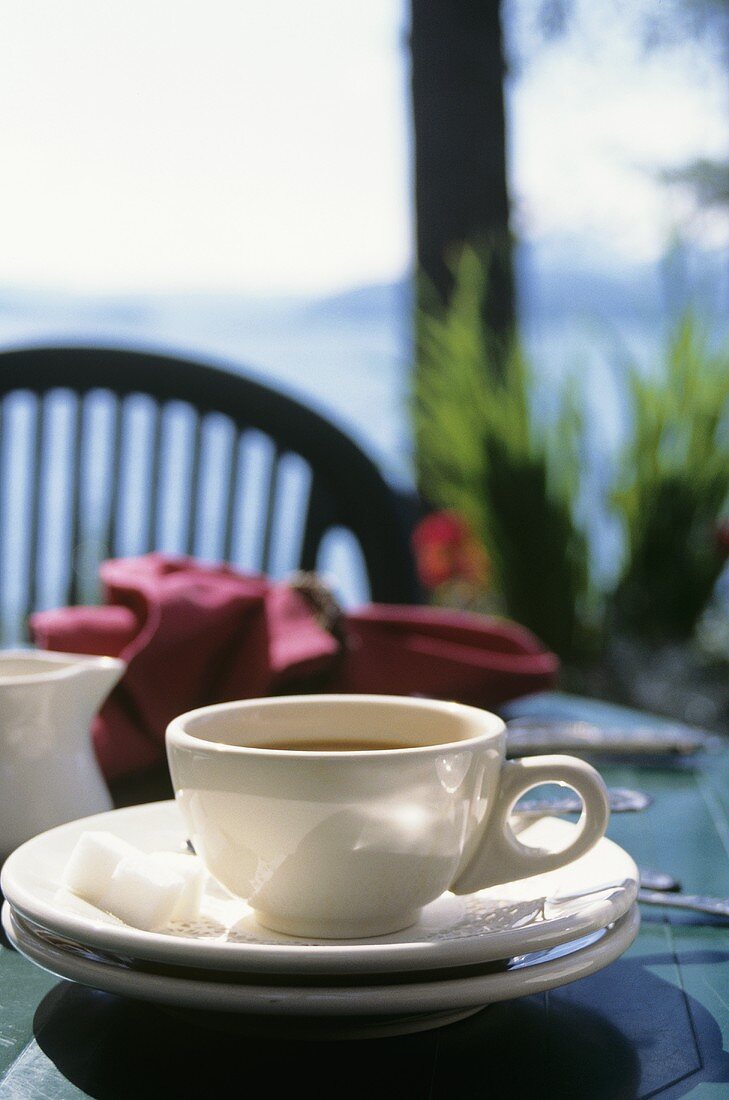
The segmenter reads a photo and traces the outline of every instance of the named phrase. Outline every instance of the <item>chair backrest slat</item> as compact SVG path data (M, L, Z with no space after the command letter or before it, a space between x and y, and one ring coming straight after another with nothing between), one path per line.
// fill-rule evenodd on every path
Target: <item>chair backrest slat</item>
M143 544L147 552L153 551L157 544L158 519L159 511L159 494L162 446L162 406L156 401L152 405L149 457L149 492L145 511L143 531Z
M27 598L23 613L27 616L36 605L40 564L39 557L40 544L41 492L43 472L43 461L46 450L48 431L48 409L46 396L42 394L37 397L33 404L32 411L31 443L32 451L28 489L29 496L27 506L30 525L28 534L27 563L28 576L27 585Z
M260 562L259 567L261 572L268 573L271 567L271 562L275 513L277 501L281 463L281 448L274 443L270 458L266 490L265 513L260 553Z
M202 417L193 409L189 444L190 450L188 488L186 504L186 518L184 544L185 552L192 555L195 550L196 528L199 506L201 451L202 451Z
M116 549L121 477L121 462L124 422L124 410L122 401L117 395L112 395L111 421L109 439L108 492L105 513L104 533L102 540L107 552L113 556Z
M0 399L0 524L4 530L8 525L7 517L8 499L8 435L6 431L7 411L7 399ZM9 548L7 539L1 539L0 544L0 601L4 593L6 579L8 575L8 566ZM0 619L0 645L4 645L8 633L7 624Z
M223 514L221 556L221 560L228 561L232 560L239 487L239 480L243 434L241 428L234 428L229 437L229 444L225 468L226 472L225 483L222 499Z
M73 399L73 414L69 438L70 455L69 504L70 515L67 566L66 600L69 605L78 603L79 587L79 573L77 557L80 549L81 537L81 498L84 451L86 439L84 431L84 401L75 395Z
M323 537L327 530L336 523L336 513L333 500L321 480L315 476L311 483L308 503L305 520L301 551L301 568L308 571L315 570L317 566L318 554Z

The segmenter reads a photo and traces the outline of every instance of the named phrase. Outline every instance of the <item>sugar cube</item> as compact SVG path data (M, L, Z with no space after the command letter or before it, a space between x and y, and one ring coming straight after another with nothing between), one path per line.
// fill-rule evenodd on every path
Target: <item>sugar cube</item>
M151 853L148 858L167 868L182 877L185 884L184 889L172 915L172 920L181 921L194 921L199 918L205 877L205 869L199 857L189 854L162 851Z
M122 921L107 912L102 911L99 907L86 901L65 887L60 886L53 896L54 904L66 913L73 913L97 924L101 922L122 925Z
M72 892L93 905L97 905L108 889L113 875L121 860L136 853L137 849L129 843L109 832L97 831L85 831L80 836L66 865L63 876L63 885Z
M148 931L153 931L162 927L170 920L183 895L185 884L183 877L145 854L138 853L124 857L116 867L106 892L99 902L99 906L130 925Z

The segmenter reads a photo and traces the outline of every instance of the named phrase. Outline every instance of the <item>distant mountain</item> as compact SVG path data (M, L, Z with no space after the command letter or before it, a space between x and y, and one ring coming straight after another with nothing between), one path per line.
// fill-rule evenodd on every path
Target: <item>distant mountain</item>
M651 263L630 262L595 243L580 239L572 241L522 243L516 251L516 273L520 311L525 321L572 316L598 320L606 317L634 324L666 317L680 312L691 303L701 312L723 322L729 295L729 263L725 253L685 247L670 251L659 261Z
M520 315L526 321L569 315L622 315L630 313L643 317L653 316L661 310L661 287L657 270L649 266L603 271L573 265L543 264L537 250L523 245L515 253L515 272ZM346 324L392 323L412 315L413 295L409 279L367 286L318 300L305 309L302 319L311 322Z
M362 286L317 299L298 296L257 298L252 296L204 291L184 293L84 295L61 291L0 287L0 340L4 328L28 327L93 333L100 330L146 335L154 332L195 336L218 333L226 344L252 336L291 331L356 330L389 331L399 339L407 332L413 307L412 281L406 276L396 281ZM514 253L519 312L524 324L608 319L633 325L650 324L680 311L690 301L723 326L729 295L729 257L722 253L689 249L675 250L658 263L631 263L584 238L520 243Z
M309 305L305 315L308 320L329 320L335 317L340 321L347 323L370 322L374 317L399 323L404 317L411 315L413 303L413 293L410 280L405 277L395 282L383 283L360 287L320 299Z
M605 249L604 245L583 239L521 242L515 250L515 274L520 315L525 323L563 318L627 320L630 324L644 323L680 311L691 301L703 312L722 319L729 299L729 258L722 253L686 248L674 251L658 262L650 263L631 262ZM302 319L318 322L349 324L392 323L411 316L413 305L412 283L407 277L397 281L360 287L312 302L305 308Z

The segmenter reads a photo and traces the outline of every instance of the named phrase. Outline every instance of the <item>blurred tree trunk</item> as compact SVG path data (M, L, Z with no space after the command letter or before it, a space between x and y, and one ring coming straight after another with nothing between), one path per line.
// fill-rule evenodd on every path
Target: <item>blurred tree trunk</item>
M483 249L488 261L488 287L483 316L494 334L504 339L513 329L515 313L507 183L504 96L505 65L501 19L501 0L411 0L412 107L414 128L417 253L418 266L446 303L453 285L448 256L465 241Z

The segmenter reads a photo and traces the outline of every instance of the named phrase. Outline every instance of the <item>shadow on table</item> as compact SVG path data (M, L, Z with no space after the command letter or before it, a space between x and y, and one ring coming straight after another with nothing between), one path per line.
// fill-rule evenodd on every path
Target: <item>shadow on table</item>
M491 1045L510 1056L499 1082L505 1096L553 1096L571 1100L626 1100L663 1095L675 1098L690 1094L701 1083L729 1082L729 1053L724 1050L722 1030L714 1016L701 1002L652 972L651 967L673 967L676 961L671 954L657 953L649 956L620 959L601 972L546 994L542 1017L534 1017L526 1030L510 1012L529 1001L494 1006L490 1017L485 1013L443 1032L435 1078L434 1098L475 1096L469 1081L490 1081ZM681 967L728 964L729 953L721 951L682 952ZM480 1043L476 1029L481 1018L489 1020L488 1043Z
M451 1100L481 1095L519 1097L544 1095L595 1100L630 1100L670 1089L670 1097L684 1096L701 1081L729 1082L729 1060L717 1022L702 1004L645 968L645 960L622 958L600 973L554 992L491 1006L471 1018L442 1029L403 1037L351 1042L304 1042L251 1038L234 1030L216 1030L208 1013L172 1014L159 1008L64 983L55 986L39 1006L34 1021L35 1036L49 1074L60 1074L88 1095L97 1098L219 1096L263 1088L272 1096L297 1095L308 1088L319 1098L372 1096L373 1100ZM44 1084L37 1059L32 1071L34 1087ZM650 957L650 966L671 964L670 955ZM705 961L699 952L682 958L682 965ZM712 952L712 961L729 962L729 953ZM14 1082L21 1096L23 1081Z

